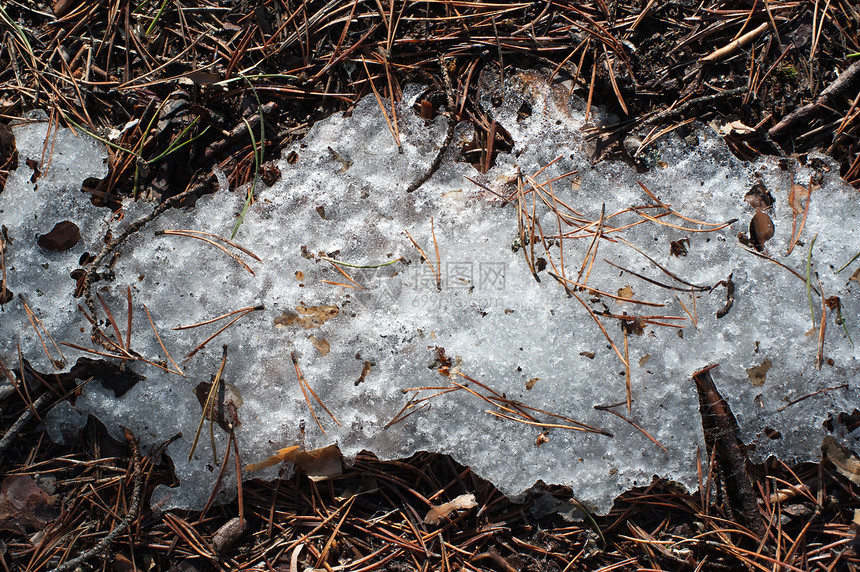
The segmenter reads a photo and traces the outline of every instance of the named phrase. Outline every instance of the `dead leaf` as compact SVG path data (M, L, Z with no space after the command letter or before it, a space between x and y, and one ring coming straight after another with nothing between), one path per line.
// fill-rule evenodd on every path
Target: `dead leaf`
M366 377L370 372L374 363L366 360L365 359L361 373L359 377L354 384L356 387L362 383L366 380Z
M322 356L326 356L330 350L330 343L324 338L317 338L313 335L310 335L308 338L320 353Z
M438 524L442 519L446 517L452 512L456 510L464 510L476 507L477 503L474 494L462 494L451 501L435 507L431 508L425 517L424 523L434 525Z
M753 133L755 129L746 125L741 120L736 120L724 124L717 129L718 133L724 137L732 134L743 135Z
M80 241L81 237L80 231L78 227L75 223L68 221L57 223L51 231L39 237L36 243L45 250L60 252L66 251L73 247Z
M296 455L294 462L297 467L304 471L311 481L317 482L329 479L338 476L342 474L342 456L337 445L331 445L310 451L300 452Z
M802 201L808 199L809 195L809 190L804 185L794 184L790 191L788 200L793 212L795 216L804 213L804 207Z
M851 450L839 444L837 440L828 434L823 440L822 447L823 458L827 460L834 465L838 472L850 480L855 484L860 485L860 458Z
M338 476L342 473L342 456L337 445L332 445L310 451L301 451L299 446L292 446L280 450L267 459L259 463L253 463L246 466L244 471L253 472L281 463L292 463L306 473L309 479L316 482Z
M617 290L617 296L626 300L633 299L634 295L633 289L628 285L624 287ZM624 303L619 300L618 303Z
M760 181L753 185L749 191L745 195L744 199L752 208L759 209L768 208L772 206L775 201L773 197L762 182Z
M5 530L17 533L44 529L47 524L55 520L59 515L57 511L53 506L53 500L43 489L38 486L32 477L25 475L13 475L4 479L0 487L0 530Z
M541 378L537 377L528 380L525 386L527 390L532 390L535 385Z
M860 283L860 268L858 268L853 274L849 280L852 280L856 282Z
M261 470L282 462L293 462L297 453L299 452L299 446L293 446L278 450L275 454L258 463L252 463L246 466L244 470L248 472L253 472Z
M638 361L638 365L641 367L645 367L643 366L651 359L651 355L646 353L646 354L641 357Z
M772 367L772 363L769 359L765 359L760 365L746 369L746 372L752 384L757 387L762 386L766 380L766 374Z
M217 423L223 430L227 432L242 425L238 418L238 408L242 406L243 402L241 395L237 387L222 380L218 388L220 395L216 396L215 402L204 414L207 419ZM194 392L202 408L206 406L207 401L211 387L211 383L201 382L194 388Z
M670 241L670 251L672 255L677 257L684 256L688 255L688 248L690 244L690 239L686 237L675 241Z
M758 251L762 250L766 242L774 236L774 224L770 217L762 210L758 210L750 222L750 238L753 244Z
M140 572L140 569L136 567L128 557L121 553L117 553L112 555L110 566L110 570L113 572Z
M298 305L296 307L297 313L290 311L285 311L274 319L275 325L281 327L297 325L305 329L317 328L323 325L325 322L338 315L339 311L339 307L331 305L309 306Z

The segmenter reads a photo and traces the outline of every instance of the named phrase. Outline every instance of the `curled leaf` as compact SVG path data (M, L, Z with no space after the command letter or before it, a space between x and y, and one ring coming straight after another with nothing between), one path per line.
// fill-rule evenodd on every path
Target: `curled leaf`
M261 462L247 465L244 471L255 472L273 466L279 463L292 463L305 472L310 480L319 481L338 476L342 473L342 456L337 445L330 445L325 447L309 451L301 451L299 446L292 446L279 450L273 455Z
M762 210L757 210L750 223L750 237L753 244L758 251L762 250L766 242L774 236L774 225L769 215Z
M474 494L462 494L451 501L435 507L431 508L425 517L424 523L433 525L437 524L455 510L464 510L474 508L477 504Z
M860 458L851 450L839 444L837 440L829 435L824 437L822 445L822 457L834 465L838 472L855 484L860 485Z
M759 181L751 187L743 199L752 207L756 209L768 208L774 204L774 198L761 181Z
M46 250L60 252L65 251L75 246L81 239L80 231L78 227L75 223L68 221L64 221L55 225L51 231L39 237L37 241L38 245Z
M809 190L805 186L797 184L793 184L789 194L789 204L795 216L803 213L804 211L803 201L809 197Z

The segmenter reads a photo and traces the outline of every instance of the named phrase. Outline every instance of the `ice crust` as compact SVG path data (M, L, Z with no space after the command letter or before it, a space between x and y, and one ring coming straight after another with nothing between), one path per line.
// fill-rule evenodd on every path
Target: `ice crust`
M755 444L758 457L775 454L786 460L816 460L827 416L858 404L858 355L832 311L827 314L824 354L834 362L816 371L817 342L804 280L744 249L738 240L755 211L743 201L758 175L774 197L775 234L765 252L803 275L813 235L812 265L827 296L839 296L848 327L858 339L859 283L848 280L858 264L835 273L860 247L857 194L831 170L812 199L799 247L786 257L793 219L787 196L792 174L771 157L749 164L734 158L718 136L704 127L685 140L671 135L657 146L665 165L640 174L618 160L591 164L582 103L563 96L537 72L514 75L500 107L484 106L513 139L515 148L483 176L453 153L473 133L461 127L438 173L411 195L405 187L428 167L445 136L444 117L425 124L409 107L422 88L410 86L396 116L404 152L400 154L374 97L364 98L351 113L322 120L278 162L283 177L271 188L260 187L235 240L262 259L248 259L253 276L217 248L196 239L154 234L161 229L194 229L228 237L243 205L244 190L205 196L191 209L167 211L119 247L112 278L95 285L124 330L127 286L134 300L133 349L151 360L164 357L143 310L145 303L166 347L177 361L227 322L178 331L172 329L261 303L266 309L242 317L182 366L187 379L137 361L126 366L147 378L119 399L94 380L75 401L51 412L52 436L61 440L89 412L118 436L121 423L150 446L182 433L168 448L181 486L156 490L152 502L161 508L202 508L218 474L205 432L193 460L187 460L201 409L191 389L217 372L223 343L229 347L224 377L241 391L239 442L243 463L261 461L281 448L299 443L309 450L336 442L347 457L366 449L388 460L425 450L448 453L513 496L539 481L570 485L576 498L597 512L606 512L617 494L658 474L695 488L697 451L704 450L693 372L718 362L713 378L736 415L744 442ZM0 221L8 228L7 275L10 289L23 296L55 339L95 349L69 274L84 252L98 253L109 229L114 235L153 207L128 203L121 216L93 207L79 186L84 176L105 176L104 152L92 140L59 130L48 178L30 184L30 168L19 167L0 196ZM579 173L551 183L554 196L593 222L634 205L654 205L637 180L686 217L711 222L738 221L717 232L694 233L646 221L616 234L689 283L711 286L731 276L736 287L733 307L723 319L715 317L726 301L725 287L697 295L694 326L675 295L693 312L691 295L637 251L620 241L602 240L587 285L612 294L629 286L637 299L666 305L645 307L580 293L594 312L679 316L684 329L647 325L644 334L628 336L633 404L631 419L667 448L665 452L625 421L593 407L625 401L624 367L587 311L543 270L537 283L514 241L519 237L516 196L510 203L467 180L468 176L502 196L514 192L517 168L542 184L573 170ZM417 387L453 387L438 371L438 347L457 369L515 400L610 431L614 437L553 428L538 447L539 428L490 416L491 405L462 390L432 398L429 406L386 428ZM17 344L35 369L53 370L17 296L0 313L0 357L7 366L17 363ZM48 253L36 246L36 237L63 219L79 224L84 239L67 253ZM321 305L338 307L338 314L317 328L275 325L284 312ZM15 128L19 154L39 159L45 136L44 123ZM306 381L340 422L339 426L313 401L326 435L317 427L299 387L291 355L295 354ZM564 241L565 274L574 280L592 240L588 236ZM354 264L372 265L402 258L398 263L377 268L342 267L363 290L323 282L350 283L318 253ZM441 259L441 292L406 231L436 265L433 230ZM557 217L538 201L539 222L548 242L558 233ZM762 386L753 386L746 369L772 362ZM620 349L624 339L617 320L600 318ZM630 212L605 221L616 228L645 220ZM687 256L671 256L670 241L690 238ZM664 289L608 264L604 260L682 290ZM794 181L806 185L812 169L794 164ZM63 346L66 370L83 352ZM216 427L218 455L223 455L227 437ZM672 216L660 220L691 228L704 228ZM279 466L246 477L276 477ZM323 356L313 339L327 341L331 350ZM236 486L230 469L225 483L228 497ZM329 148L353 163L346 171ZM764 429L780 431L780 439L768 439ZM817 324L822 300L813 294ZM557 265L560 248L549 246ZM532 115L518 114L526 102Z

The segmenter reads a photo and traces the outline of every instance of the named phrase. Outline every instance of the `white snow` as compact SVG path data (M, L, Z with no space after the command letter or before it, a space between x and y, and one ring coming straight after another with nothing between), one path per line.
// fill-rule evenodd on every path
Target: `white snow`
M670 135L657 145L664 166L639 175L623 161L592 163L583 131L585 107L532 71L513 77L501 107L484 106L512 136L516 147L483 176L454 152L472 133L461 127L439 171L413 194L403 190L428 167L445 136L444 117L426 124L403 104L397 114L404 153L400 155L374 97L364 98L349 116L338 115L320 122L292 148L299 160L278 162L283 178L271 188L260 187L235 241L261 258L259 262L227 246L252 268L254 276L220 250L197 239L154 232L187 228L229 237L244 201L244 190L203 196L193 209L167 211L119 248L112 279L95 285L124 331L127 286L132 290L134 310L132 349L154 362L165 358L143 310L147 305L162 340L187 377L169 374L137 360L126 366L147 377L119 400L93 380L74 405L55 409L54 422L67 424L90 412L116 433L121 423L150 445L183 432L169 448L181 486L157 490L152 501L160 507L203 507L218 473L205 433L191 462L187 461L201 409L191 389L216 374L224 343L229 347L224 379L242 392L238 440L244 463L261 461L279 449L298 443L309 449L337 442L347 457L365 449L385 458L401 458L421 449L449 453L511 495L520 493L538 481L570 485L578 499L597 512L606 512L617 494L658 474L695 488L697 450L704 450L693 372L717 362L714 378L758 456L776 454L787 460L816 459L828 414L852 409L858 401L858 355L832 311L827 311L823 367L815 369L822 298L812 293L816 327L813 331L805 275L810 243L817 234L810 263L827 297L839 296L849 332L860 342L860 284L849 280L858 263L836 273L860 248L857 195L832 168L812 198L798 246L786 256L793 225L788 193L791 181L806 185L814 169L798 163L783 171L774 157L747 164L733 157L721 139L704 127L695 132L698 143ZM56 179L29 184L30 170L21 166L0 196L0 220L9 230L6 260L9 288L23 295L54 339L104 351L93 344L70 277L84 251L97 254L109 227L114 234L153 207L128 203L121 219L91 205L79 184L85 176L104 176L103 149L60 130L49 174ZM628 286L636 299L664 306L634 305L580 291L576 293L598 314L677 317L678 328L646 323L644 334L627 336L633 408L615 407L667 448L661 449L628 423L593 406L626 402L624 366L587 310L544 270L535 281L524 255L550 260L541 239L512 251L518 237L516 169L572 208L593 225L582 231L562 223L565 276L576 281L605 204L604 233L586 284L614 296ZM403 391L423 387L454 387L451 381L488 393L463 377L439 375L439 347L452 367L512 400L600 428L614 436L552 428L538 447L541 428L490 415L486 409L510 415L464 390L439 395L401 422L387 426L413 395L428 397L439 390ZM0 313L0 358L7 367L17 363L17 343L35 369L53 370L17 296ZM774 198L774 234L764 252L803 277L752 254L738 242L755 211L743 199L759 176ZM693 232L657 224L628 209L646 205L649 217L662 213L637 180L684 217L714 223L738 221L714 232ZM524 205L536 213L553 263L560 273L559 220L524 181ZM62 219L77 222L84 239L67 253L46 253L34 240ZM245 315L184 364L181 359L233 317L200 328L171 330L261 303L266 309ZM339 313L313 329L283 324L285 315L315 306L335 306ZM689 287L672 279L638 250L687 282L709 288L732 275L735 303L723 319L715 315L726 303L726 287L699 292L694 304ZM44 123L16 128L19 153L37 158L45 134ZM307 382L338 420L340 426L308 395L325 433L316 425L301 390L290 354L294 354ZM350 282L319 254L362 267L401 259L379 268L341 267L362 289L329 284ZM623 355L625 339L617 320L605 315L598 318ZM746 369L771 361L763 386L753 386ZM670 241L689 238L687 256L671 256ZM440 271L441 289L406 232ZM677 227L709 228L671 215L659 219ZM67 369L83 352L63 346ZM227 437L216 427L218 455L223 455ZM674 291L648 282L617 267L679 289ZM329 147L353 163L345 172ZM524 101L532 107L531 117L516 115ZM278 466L248 476L275 477ZM540 422L563 423L542 413L533 413ZM781 439L767 439L764 429L779 430ZM421 89L413 86L406 94L414 101ZM323 356L320 339L331 347Z

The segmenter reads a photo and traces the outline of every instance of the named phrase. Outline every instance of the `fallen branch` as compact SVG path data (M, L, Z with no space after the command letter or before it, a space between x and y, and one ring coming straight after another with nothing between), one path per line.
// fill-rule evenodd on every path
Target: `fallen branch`
M797 109L785 117L778 123L768 130L768 135L772 138L781 136L795 124L807 118L815 113L818 109L827 106L838 95L849 89L860 76L860 61L857 61L837 77L837 79L821 92L819 96L812 102Z
M104 551L118 536L124 532L137 517L139 508L144 477L141 467L139 449L135 438L131 431L123 427L123 431L132 451L134 486L132 494L132 502L129 508L127 515L118 526L117 526L91 549L64 563L52 570L52 572L66 572L75 569Z

